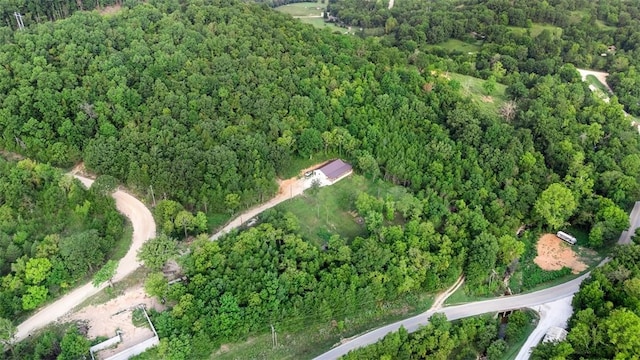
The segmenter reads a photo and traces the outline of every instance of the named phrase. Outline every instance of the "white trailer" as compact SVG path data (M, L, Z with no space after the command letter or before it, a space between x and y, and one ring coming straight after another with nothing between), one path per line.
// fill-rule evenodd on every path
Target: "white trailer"
M577 240L575 237L569 234L562 231L558 231L556 235L561 239L568 243L572 245L576 244Z

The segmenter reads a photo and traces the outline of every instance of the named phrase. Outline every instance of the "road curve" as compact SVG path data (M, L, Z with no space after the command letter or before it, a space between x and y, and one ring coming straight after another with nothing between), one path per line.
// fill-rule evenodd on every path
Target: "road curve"
M391 332L397 331L402 325L410 332L418 330L420 326L427 324L429 317L435 313L444 313L450 321L482 314L535 306L561 299L572 295L578 291L581 283L590 274L588 273L575 279L557 286L527 294L511 296L459 305L446 307L436 311L430 310L426 312L371 331L331 350L315 358L315 360L321 360L336 359L346 354L351 350L375 343Z
M529 358L532 348L538 345L538 344L546 334L550 327L556 326L566 329L568 320L571 316L573 311L572 304L573 295L551 302L536 306L532 310L536 311L540 317L536 327L527 339L519 351L516 357L516 360L525 360Z
M137 253L143 243L156 236L156 226L152 215L148 208L139 200L123 191L119 190L112 195L115 200L117 209L131 221L133 228L132 243L127 253L119 262L113 281L118 281L135 271L142 264L137 259ZM23 322L18 325L15 340L19 341L29 336L32 332L45 326L52 322L56 321L69 311L91 296L97 293L106 286L106 282L96 288L90 282L67 294L61 298L43 308ZM94 181L76 174L72 175L82 182L86 187L90 187Z

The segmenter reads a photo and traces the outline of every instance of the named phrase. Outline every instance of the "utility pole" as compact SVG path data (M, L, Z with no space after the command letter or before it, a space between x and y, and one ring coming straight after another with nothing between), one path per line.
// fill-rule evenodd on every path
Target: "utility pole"
M277 334L273 325L271 323L272 338L272 346L273 348L277 347Z
M154 207L156 206L156 202L153 190L152 185L150 185L150 189L153 201L153 205Z
M23 17L20 13L16 12L14 12L14 15L16 19L18 27L18 30L23 30L24 28Z

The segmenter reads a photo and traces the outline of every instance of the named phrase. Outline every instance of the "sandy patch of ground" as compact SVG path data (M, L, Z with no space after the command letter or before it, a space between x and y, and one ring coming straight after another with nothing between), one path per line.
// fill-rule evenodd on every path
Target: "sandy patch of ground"
M117 4L116 5L108 6L104 7L99 13L102 15L111 15L115 14L121 10L121 5Z
M589 267L580 259L571 246L553 234L544 234L539 240L537 244L537 255L534 261L538 266L544 270L559 270L565 267L571 268L573 273L577 274Z
M145 304L147 309L153 308L159 311L164 310L164 306L160 304L157 300L146 295L142 286L138 286L130 289L124 294L103 304L88 306L74 313L68 315L63 318L61 322L78 321L86 322L88 326L87 338L92 338L103 336L110 338L116 335L116 331L120 331L122 335L122 341L117 348L105 350L100 352L100 358L105 358L116 353L154 336L152 329L145 327L137 327L132 324L132 316L133 310L141 304Z

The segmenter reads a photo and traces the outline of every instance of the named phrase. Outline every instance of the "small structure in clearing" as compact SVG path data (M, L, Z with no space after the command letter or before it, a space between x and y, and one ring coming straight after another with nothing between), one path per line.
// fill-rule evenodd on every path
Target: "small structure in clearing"
M566 339L568 332L564 329L560 327L553 326L548 329L542 341L543 343L546 342L558 342L563 341Z
M325 178L331 184L335 183L351 174L353 170L350 164L346 163L340 159L336 159L326 164L320 168L316 170L316 174Z

